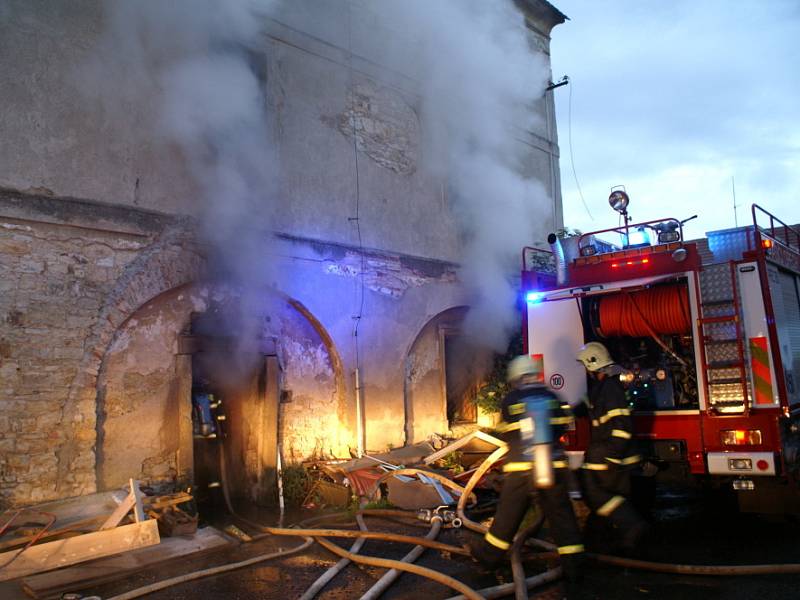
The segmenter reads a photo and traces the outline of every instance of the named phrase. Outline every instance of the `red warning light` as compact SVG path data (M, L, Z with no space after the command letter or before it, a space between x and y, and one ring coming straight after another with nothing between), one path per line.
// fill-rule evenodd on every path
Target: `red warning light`
M773 247L773 241L770 239L762 239L761 245L762 244L763 249L768 249Z

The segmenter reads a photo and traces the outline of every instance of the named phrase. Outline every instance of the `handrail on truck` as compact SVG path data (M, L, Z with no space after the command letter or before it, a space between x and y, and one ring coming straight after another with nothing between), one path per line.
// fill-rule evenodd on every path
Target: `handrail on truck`
M660 223L675 222L680 233L680 242L684 242L683 229L683 222L675 218L669 217L641 222L633 224L622 225L612 228L589 232L580 235L578 242L578 249L583 247L582 243L584 238L608 232L614 232L624 236L631 230L635 230L640 227L647 226L651 229L655 229L650 225Z
M782 244L789 250L800 255L800 230L787 224L759 205L753 204L751 208L751 213L753 218L754 230L754 238L755 250L762 250L761 237L764 233L772 240ZM769 223L768 234L766 227L762 228L758 222L758 216L759 212L769 218ZM783 242L778 237L775 225L776 221L783 229ZM793 234L795 243L793 245L789 233Z

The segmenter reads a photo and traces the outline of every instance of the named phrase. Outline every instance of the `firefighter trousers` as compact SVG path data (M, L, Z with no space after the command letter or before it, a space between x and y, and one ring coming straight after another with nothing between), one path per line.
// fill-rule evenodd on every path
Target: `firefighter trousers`
M565 558L581 554L583 549L581 532L568 493L568 468L556 468L555 473L555 486L537 490L540 505L567 572L571 571L571 563L576 561ZM498 504L495 518L485 538L488 543L503 551L508 549L532 501L531 495L534 490L531 471L510 472L505 477Z
M581 468L581 485L584 500L595 517L592 522L596 523L600 520L596 517L604 517L606 521L620 532L622 546L629 549L633 548L647 529L646 521L642 518L633 506L629 499L631 488L629 467L606 464L606 469Z

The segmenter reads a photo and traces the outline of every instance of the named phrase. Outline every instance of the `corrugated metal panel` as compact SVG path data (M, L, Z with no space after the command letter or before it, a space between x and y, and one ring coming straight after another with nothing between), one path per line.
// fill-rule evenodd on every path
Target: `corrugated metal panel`
M783 303L783 321L777 320L779 327L779 336L781 344L783 366L786 374L786 381L790 404L800 402L800 296L798 292L798 278L794 274L784 271L779 271L779 280Z

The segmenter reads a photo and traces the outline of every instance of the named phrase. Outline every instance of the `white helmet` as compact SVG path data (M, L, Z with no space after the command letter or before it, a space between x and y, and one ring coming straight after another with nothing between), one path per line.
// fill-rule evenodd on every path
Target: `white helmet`
M513 358L509 363L507 369L507 381L511 383L523 377L530 376L541 382L544 382L544 375L543 360L540 354L535 357L528 355L520 355Z
M577 360L581 362L588 371L593 372L597 371L614 363L609 352L605 346L598 342L589 342L580 348L577 355Z

